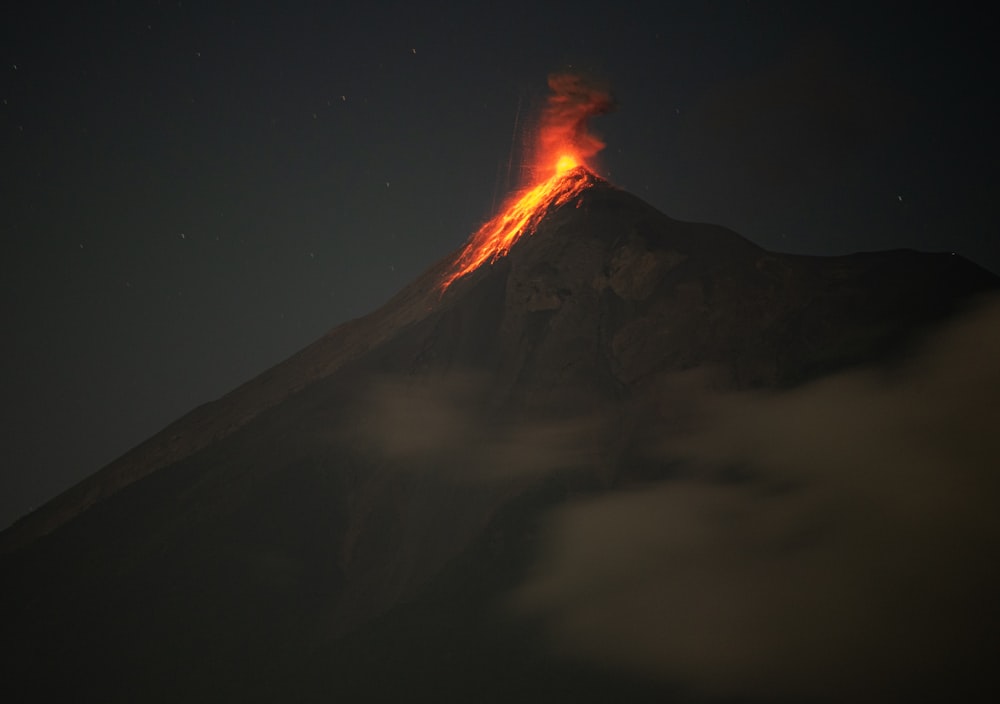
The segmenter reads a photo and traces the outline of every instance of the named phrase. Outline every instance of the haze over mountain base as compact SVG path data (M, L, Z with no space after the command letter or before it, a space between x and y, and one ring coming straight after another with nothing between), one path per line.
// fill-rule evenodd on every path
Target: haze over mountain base
M346 325L222 399L196 411L2 534L3 682L19 699L60 698L96 701L849 701L930 701L973 696L992 683L989 646L998 625L995 504L1000 340L996 278L960 257L899 252L810 259L766 252L724 228L676 222L595 177L577 201L555 208L509 254L439 290L446 259L372 315Z

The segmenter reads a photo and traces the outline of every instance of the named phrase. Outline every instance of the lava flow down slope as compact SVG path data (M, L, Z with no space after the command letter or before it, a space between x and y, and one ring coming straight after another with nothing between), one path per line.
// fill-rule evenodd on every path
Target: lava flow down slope
M997 277L959 256L898 251L815 258L768 252L724 227L676 221L603 179L591 162L601 147L586 120L611 108L607 93L577 78L554 77L530 182L467 242L368 316L346 323L259 377L190 413L0 535L4 638L0 680L17 701L57 697L79 701L840 701L925 701L976 693L990 682L990 646L998 624L995 509L1000 335Z

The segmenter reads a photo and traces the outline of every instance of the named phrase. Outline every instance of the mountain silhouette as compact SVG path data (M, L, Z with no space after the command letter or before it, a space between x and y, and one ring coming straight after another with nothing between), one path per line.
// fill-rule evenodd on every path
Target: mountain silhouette
M4 636L2 679L18 701L58 696L87 701L555 701L687 701L729 696L689 686L683 675L659 677L644 668L562 654L542 621L516 606L544 551L553 512L579 501L687 480L690 464L662 448L700 431L700 393L736 398L784 394L860 370L902 368L936 332L998 287L998 278L957 255L896 251L818 258L768 252L723 227L675 221L581 168L574 176L588 182L578 199L547 211L534 233L519 240L506 255L440 288L456 254L441 261L378 310L344 325L215 402L201 406L0 535ZM730 462L711 480L740 487L758 481L757 468ZM771 700L769 692L751 689L740 701ZM969 635L970 662L976 662L978 641ZM935 682L951 682L958 676L948 669Z

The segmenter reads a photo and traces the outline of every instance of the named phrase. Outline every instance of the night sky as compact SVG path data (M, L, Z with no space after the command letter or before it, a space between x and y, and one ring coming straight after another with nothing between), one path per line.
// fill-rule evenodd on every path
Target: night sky
M896 248L955 252L1000 273L1000 248L992 222L998 189L994 110L996 51L984 18L954 2L915 12L908 3L693 2L687 3L337 3L186 2L21 3L0 21L0 136L2 140L3 430L0 452L0 528L97 469L189 410L218 397L301 348L335 325L373 310L424 269L461 245L519 179L520 163L552 71L581 71L609 82L618 108L593 124L608 145L596 162L601 174L675 218L722 223L770 250L823 255Z

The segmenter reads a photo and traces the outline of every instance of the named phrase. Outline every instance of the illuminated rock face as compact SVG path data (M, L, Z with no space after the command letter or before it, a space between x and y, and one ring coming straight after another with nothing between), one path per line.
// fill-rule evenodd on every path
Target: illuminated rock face
M571 496L615 489L667 470L641 462L647 406L661 379L693 370L709 370L717 389L785 388L855 364L890 359L978 292L997 288L995 278L959 257L896 252L817 259L769 253L722 227L676 222L629 194L585 173L583 188L549 208L501 257L483 259L441 289L440 283L462 260L462 251L437 265L380 310L340 328L222 399L195 411L5 534L0 565L5 643L0 676L9 692L101 701L312 701L338 695L346 701L418 698L455 701L662 700L663 691L631 677L545 659L529 626L504 617L499 605L529 570L544 512Z

